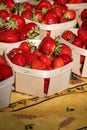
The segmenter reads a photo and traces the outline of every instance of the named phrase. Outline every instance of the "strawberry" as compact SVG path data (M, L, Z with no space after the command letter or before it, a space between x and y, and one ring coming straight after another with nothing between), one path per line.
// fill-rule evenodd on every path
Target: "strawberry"
M49 55L51 55L54 51L56 45L56 41L51 37L49 36L47 36L43 38L39 46L40 51L44 54Z
M31 64L35 59L37 59L38 56L34 53L30 52L26 52L28 53L25 53L26 60L26 64L28 65L32 65Z
M57 17L54 11L52 10L48 10L44 16L43 21L44 24L56 24L57 22Z
M68 22L68 19L67 19L63 17L60 18L60 23L63 23Z
M52 63L50 58L46 55L45 56L44 54L40 56L39 59L39 60L45 64L47 66L51 66L51 62Z
M0 81L2 81L12 76L13 74L12 68L8 65L4 64L0 64Z
M66 10L63 14L63 17L66 19L70 20L74 20L76 17L76 12L74 10L70 9Z
M0 32L0 40L1 42L10 43L18 42L18 36L15 32L15 31L11 29L7 29L2 32Z
M80 55L80 64L83 64L85 60L85 56L84 55ZM85 42L84 45L83 44L82 49L87 49L87 44Z
M60 19L63 15L63 8L62 10L61 6L56 6L58 7L54 6L53 9L52 9L55 14L56 14L57 18L57 22L60 22Z
M7 55L10 60L12 61L15 55L15 54L22 53L22 50L19 48L13 48L13 49L9 51Z
M60 56L63 60L64 61L64 65L65 65L71 62L72 60L71 56L68 54L61 54Z
M82 29L84 28L79 28L77 32L78 36L81 40L83 42L87 42L87 30Z
M50 78L44 78L44 93L47 94L49 86L50 80Z
M24 41L20 43L19 48L20 49L24 52L30 52L31 47L30 46L28 42L26 41Z
M36 60L32 61L31 68L34 69L41 70L45 70L46 66L45 64L38 59L34 59Z
M19 6L19 12L22 13L23 11L27 11L27 12L31 10L33 10L34 7L33 4L30 3L26 1L27 2L20 3Z
M7 62L4 56L2 55L0 55L0 64L7 64Z
M0 5L2 2L3 4L5 0L0 0Z
M57 54L61 55L64 54L68 54L70 57L72 55L72 51L70 47L67 45L63 43L61 45L61 51Z
M45 12L50 9L52 8L52 3L51 5L50 1L46 0L42 0L36 5L36 9L39 10L43 10L41 11L45 10Z
M65 5L67 1L68 0L54 0L54 5Z
M0 10L0 19L4 20L6 23L6 20L9 16L9 14L7 10L3 9L4 10Z
M10 11L12 11L15 4L14 0L5 0L4 3L6 6L7 7L8 7Z
M81 19L82 21L87 20L87 8L84 8L81 13Z
M83 44L81 40L77 37L72 40L72 44L78 47L82 48Z
M22 53L18 53L14 55L12 62L17 65L21 66L25 66L26 64L26 59L24 54Z
M83 3L83 0L69 0L68 3L71 4L76 4Z
M82 21L81 27L85 30L87 30L87 21L83 20L85 21Z
M28 23L24 26L19 34L19 39L20 41L28 39L30 39L34 38L40 34L40 27L35 23L33 22L29 22L31 23Z
M13 14L8 20L7 24L6 22L6 27L10 29L12 29L18 32L20 32L25 25L25 20L22 16L15 14Z
M35 49L34 54L36 54L39 58L42 54L42 53L39 49Z
M64 66L64 60L60 57L58 57L54 59L53 64L53 68L55 69L60 68Z
M23 18L30 19L33 17L33 13L32 10L26 10L22 12L21 15Z
M71 42L75 37L75 35L72 31L68 30L67 30L63 32L61 36L62 36L62 38L66 40Z
M68 11L68 6L66 5L62 5L60 7L62 8L63 14L67 9Z
M33 14L32 20L36 22L42 22L44 17L44 15L41 10L35 10L35 12Z

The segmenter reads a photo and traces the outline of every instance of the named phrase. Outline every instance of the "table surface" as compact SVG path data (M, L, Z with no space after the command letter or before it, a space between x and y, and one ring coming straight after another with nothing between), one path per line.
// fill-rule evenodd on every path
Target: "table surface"
M79 130L86 130L87 128L87 78L84 78L73 76L70 81L69 86L72 86L72 88L62 91L48 97L46 97L42 98L24 94L18 93L14 91L13 91L11 95L11 99L9 107L5 108L0 108L0 130L31 130L29 129L36 130Z

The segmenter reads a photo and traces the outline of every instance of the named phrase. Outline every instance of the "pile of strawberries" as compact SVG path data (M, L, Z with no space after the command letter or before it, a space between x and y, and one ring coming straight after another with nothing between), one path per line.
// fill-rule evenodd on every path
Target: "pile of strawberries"
M77 4L87 2L86 0L54 0L54 3L59 4Z
M23 67L27 67L32 69L45 70L51 70L56 69L62 67L66 65L72 61L72 51L70 47L65 44L60 42L59 37L58 37L54 39L50 36L48 35L41 40L39 46L37 47L32 43L27 41L26 39L33 39L40 34L40 27L35 23L38 22L44 24L55 24L67 22L75 19L76 17L76 13L74 10L70 9L69 10L65 3L75 3L75 1L73 0L54 0L54 4L47 0L43 0L37 1L38 2L34 5L28 2L19 3L15 3L14 0L0 0L0 42L7 43L14 43L19 41L21 42L19 46L20 47L13 48L12 51L11 49L7 55L11 62L15 64ZM76 36L74 33L72 37L71 38L71 34L67 35L66 34L66 38L70 36L70 39L67 39L72 41L72 44L76 44L81 47L86 48L85 43L83 46L83 38L87 40L87 36L86 32L84 35L82 28L77 31L81 33ZM7 62L2 63L3 60L0 60L0 81L1 81L9 77L13 74L10 66L8 66ZM76 0L77 4L83 2L83 0ZM26 19L28 19L32 21L33 22L26 23ZM80 37L80 38L79 42L77 37ZM3 57L2 55L0 58Z
M42 70L49 70L56 69L62 67L67 64L71 62L72 60L72 52L71 48L66 45L65 44L60 42L60 38L58 37L55 39L54 39L51 37L47 35L47 36L43 38L40 42L39 46L37 47L31 42L26 41L22 41L19 45L19 47L15 48L14 48L8 52L7 57L8 55L8 57L11 61L13 63L20 66L29 68L33 69Z
M85 28L79 27L81 28L78 28L77 32L77 36L73 31L69 30L67 30L63 32L61 36L62 36L62 38L74 45L83 49L87 49L87 30L83 29ZM81 64L84 63L85 56L82 56L81 54L80 61Z
M12 76L13 74L12 68L9 66L4 56L0 55L0 82Z
M38 35L40 34L40 29L38 25L37 27L37 24L33 22L27 23L26 23L24 18L18 14L16 14L15 10L16 6L15 8L15 2L12 0L7 0L9 1L4 1L0 3L0 42L8 43L12 43L24 40L29 38L30 39L34 38Z
M27 2L21 3L18 5L16 3L16 7L17 5L19 9L19 14L23 17L30 20L44 24L55 24L67 22L75 19L76 17L76 12L74 10L70 9L68 9L68 8L64 3L60 4L62 3L55 3L55 0L53 5L50 1L46 0L43 0L38 2L36 3L38 4L32 5L31 4Z

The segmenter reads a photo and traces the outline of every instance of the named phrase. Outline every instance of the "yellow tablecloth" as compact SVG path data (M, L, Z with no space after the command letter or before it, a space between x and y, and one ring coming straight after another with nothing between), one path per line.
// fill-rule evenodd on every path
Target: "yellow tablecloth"
M87 130L87 78L74 77L73 75L73 77L70 81L69 87L70 85L73 88L65 90L49 97L41 98L23 94L17 93L14 91L12 92L11 97L11 102L9 107L7 108L0 108L0 130L43 130Z

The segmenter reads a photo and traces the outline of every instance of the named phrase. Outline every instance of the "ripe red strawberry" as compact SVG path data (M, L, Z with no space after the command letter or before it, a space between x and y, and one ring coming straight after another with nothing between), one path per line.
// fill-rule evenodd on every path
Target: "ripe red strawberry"
M22 53L22 50L18 48L13 48L13 49L9 51L7 55L10 60L12 61L14 56L16 55L14 54L21 53Z
M41 55L39 58L40 61L42 62L47 66L51 66L51 62L52 63L50 58L46 55Z
M24 52L30 52L31 48L30 44L26 41L24 41L20 43L19 48L20 49Z
M30 19L33 17L33 13L32 10L26 10L22 12L21 15L23 18Z
M9 17L9 14L7 10L3 9L4 10L0 10L0 19L4 20L6 22L7 17Z
M85 56L84 55L80 55L80 64L83 64L85 60ZM85 42L82 48L84 49L87 49L87 44Z
M87 30L82 29L84 28L79 28L77 32L78 36L81 40L83 42L87 42Z
M81 13L81 19L82 21L87 20L87 8L84 8Z
M60 56L64 61L64 65L65 65L71 62L72 61L72 57L70 55L66 54L61 54Z
M0 64L7 64L6 58L2 55L0 55Z
M62 38L66 40L71 42L75 37L75 35L71 30L67 30L63 32L61 36L62 36Z
M79 38L77 37L72 40L72 44L78 47L82 48L83 44Z
M64 66L64 60L60 57L56 58L55 58L53 62L53 68L55 69L60 68Z
M32 65L31 64L35 59L37 59L38 56L34 53L30 52L26 52L28 53L25 53L26 60L26 64L28 65Z
M71 48L67 45L63 43L61 45L61 49L59 53L59 55L64 54L69 54L67 55L72 56L72 52Z
M87 30L87 21L83 20L85 21L82 21L81 27L85 30Z
M60 19L63 15L63 8L62 10L61 6L56 6L58 7L54 6L53 8L53 12L56 14L57 18L57 22L60 22Z
M7 7L11 10L9 11L12 11L15 4L14 0L5 0L4 3L6 6Z
M44 0L40 1L36 6L36 9L39 10L48 10L52 8L52 3L51 5L50 1L46 0Z
M33 10L34 7L33 4L32 4L28 2L22 2L24 3L20 3L19 6L19 12L21 12L22 14L22 12L27 10L28 13L29 10Z
M23 28L19 34L19 40L22 41L27 39L31 39L34 38L40 34L40 28L36 23L32 22L29 22L31 23L27 23Z
M66 19L70 20L74 20L76 17L76 12L74 10L70 9L66 10L63 14L63 17Z
M60 23L68 22L68 19L67 19L63 17L60 18Z
M22 53L19 53L15 54L15 56L13 58L12 62L17 65L21 66L25 66L26 64L26 59L24 54Z
M57 5L65 5L67 2L67 0L54 0L54 4Z
M35 49L34 54L35 54L39 57L43 54L41 53L43 52L39 51L39 49Z
M7 29L2 32L0 32L0 42L9 43L11 43L18 42L19 38L18 40L18 35L16 34L14 30L10 29Z
M43 70L45 70L46 66L45 64L38 59L36 59L32 62L31 67L32 69Z
M76 4L83 3L83 0L69 0L68 3L71 4Z
M39 23L43 22L44 15L41 10L35 10L35 12L33 14L32 20L36 22L41 22Z
M56 24L57 22L57 17L54 11L52 10L48 10L46 14L44 15L43 22L45 24Z
M50 78L44 78L44 93L47 94L49 86L50 80Z
M66 5L62 5L60 7L62 8L63 14L67 9L68 11L68 6Z
M6 22L6 26L8 29L12 29L18 32L20 32L25 25L25 20L22 16L15 14L11 14L13 15L9 18L7 24Z
M40 51L44 54L49 55L51 55L54 51L56 45L56 41L51 37L49 36L47 36L43 38L39 46Z
M13 74L12 68L8 65L4 64L0 64L0 81L2 81L12 76Z

